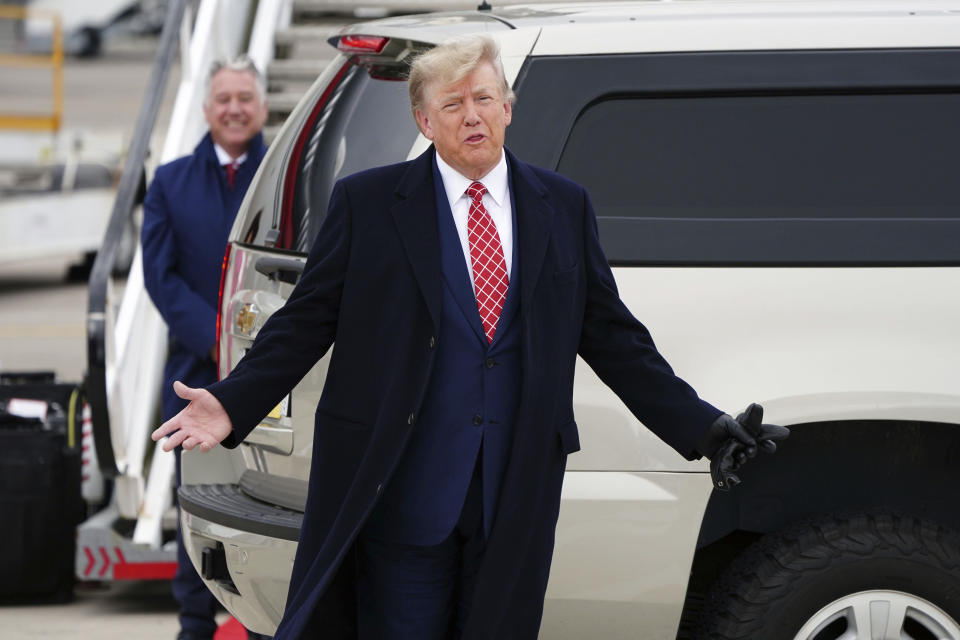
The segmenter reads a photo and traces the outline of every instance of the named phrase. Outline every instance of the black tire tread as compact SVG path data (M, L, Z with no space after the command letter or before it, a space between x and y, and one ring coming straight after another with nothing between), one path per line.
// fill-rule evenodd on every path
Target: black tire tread
M841 513L801 522L785 530L764 537L738 557L714 586L707 598L696 637L701 640L755 640L761 636L767 616L776 615L777 604L789 597L799 579L829 571L838 562L853 556L867 558L885 551L892 551L937 565L951 572L960 572L960 537L956 532L930 521L890 511L862 511Z

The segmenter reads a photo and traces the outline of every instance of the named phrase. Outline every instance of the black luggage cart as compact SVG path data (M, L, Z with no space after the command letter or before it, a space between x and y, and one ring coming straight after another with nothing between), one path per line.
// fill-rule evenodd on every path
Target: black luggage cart
M76 525L85 517L81 488L80 418L82 405L81 390L76 384L58 383L52 373L0 373L0 551L0 602L64 602L70 600L73 593Z

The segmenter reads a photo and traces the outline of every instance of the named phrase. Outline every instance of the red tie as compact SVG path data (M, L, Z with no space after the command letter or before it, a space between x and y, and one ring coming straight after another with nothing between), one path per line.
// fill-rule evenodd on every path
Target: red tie
M235 182L235 178L238 168L239 164L235 161L224 165L226 173L226 177L228 188L233 189Z
M472 199L467 224L469 248L473 271L477 305L488 343L493 341L499 316L502 310L509 282L501 243L494 222L482 203L482 196L487 190L481 182L473 182L465 192Z

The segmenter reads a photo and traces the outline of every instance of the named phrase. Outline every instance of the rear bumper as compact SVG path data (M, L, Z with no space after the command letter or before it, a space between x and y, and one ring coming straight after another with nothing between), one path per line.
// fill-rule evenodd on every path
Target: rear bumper
M237 485L184 485L179 492L184 542L191 560L212 593L247 629L272 636L283 614L302 517L302 513L263 503L246 496ZM226 573L218 573L208 568L205 576L202 559L205 552L221 554L225 561Z

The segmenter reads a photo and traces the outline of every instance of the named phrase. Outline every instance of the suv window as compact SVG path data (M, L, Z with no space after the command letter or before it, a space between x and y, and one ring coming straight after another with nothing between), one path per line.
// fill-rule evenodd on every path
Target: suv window
M565 174L588 188L596 206L601 239L609 260L618 264L714 265L960 265L960 182L950 177L960 162L960 130L954 117L960 107L960 49L917 51L811 51L534 57L527 60L516 83L518 105L506 142L522 158Z
M950 177L960 165L960 127L954 126L960 109L960 95L807 95L648 99L635 97L606 100L590 106L577 120L561 155L558 170L588 188L599 216L684 219L785 219L960 218L960 181Z
M256 221L247 224L248 231L244 235L253 245L270 246L307 253L324 218L333 186L339 178L364 169L406 160L418 132L410 114L406 82L371 77L364 68L350 65L339 78L306 132L300 132L304 142L297 156L290 161L297 164L289 221L293 228L285 233L281 229L281 209L275 208L272 225L263 226Z

